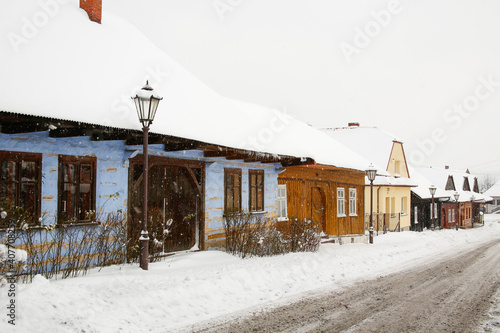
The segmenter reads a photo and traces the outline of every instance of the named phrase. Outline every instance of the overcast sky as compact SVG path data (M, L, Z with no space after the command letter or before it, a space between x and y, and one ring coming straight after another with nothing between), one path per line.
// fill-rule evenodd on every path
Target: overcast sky
M492 173L500 180L500 38L500 0L403 0L399 1L369 0L103 0L103 9L128 19L174 59L222 95L285 110L297 118L316 127L339 127L351 122L382 128L404 142L407 159L417 165L440 167L445 165L478 173Z

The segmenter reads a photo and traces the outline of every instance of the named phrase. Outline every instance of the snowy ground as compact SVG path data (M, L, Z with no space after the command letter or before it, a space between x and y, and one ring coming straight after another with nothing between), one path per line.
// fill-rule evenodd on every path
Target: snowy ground
M209 251L176 255L163 262L150 264L149 271L142 271L135 265L116 266L93 272L84 277L55 281L37 277L31 285L17 285L16 314L16 328L18 332L48 331L53 332L142 332L146 331L167 332L174 330L189 331L190 325L246 313L248 309L256 309L297 299L305 294L316 293L326 289L331 290L355 283L361 279L368 279L409 268L445 255L451 255L485 242L500 237L500 215L486 215L485 227L469 230L452 230L393 233L376 237L373 245L361 244L323 244L318 253L299 253L269 258L240 259L221 252ZM0 291L0 303L4 313L8 302L7 289L3 287ZM7 324L8 317L1 315L0 332L13 331L11 325Z

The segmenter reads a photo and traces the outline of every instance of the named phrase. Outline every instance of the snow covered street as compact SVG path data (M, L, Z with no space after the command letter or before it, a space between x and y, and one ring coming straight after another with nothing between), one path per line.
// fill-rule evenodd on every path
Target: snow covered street
M320 289L331 291L365 280L411 268L423 263L437 260L500 238L500 215L487 215L484 227L474 229L392 233L376 237L373 245L361 244L323 244L318 253L295 253L282 256L266 258L239 259L222 252L211 251L181 254L170 257L163 262L150 264L149 271L143 271L136 265L115 266L93 271L88 276L70 279L49 281L38 276L32 284L18 286L16 329L20 332L46 331L59 332L146 332L190 331L190 325L246 314L250 310L273 306L300 299L306 293L312 293ZM0 331L5 332L12 329L5 318L0 322ZM2 305L7 303L7 290L3 287L0 291Z

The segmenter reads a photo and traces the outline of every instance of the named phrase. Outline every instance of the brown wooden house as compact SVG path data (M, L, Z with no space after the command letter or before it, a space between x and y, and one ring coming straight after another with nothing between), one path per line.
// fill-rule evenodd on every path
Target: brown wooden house
M364 235L364 197L365 173L361 171L326 165L315 164L309 165L288 167L278 177L279 186L286 186L287 218L292 219L309 219L319 223L324 234L331 236Z

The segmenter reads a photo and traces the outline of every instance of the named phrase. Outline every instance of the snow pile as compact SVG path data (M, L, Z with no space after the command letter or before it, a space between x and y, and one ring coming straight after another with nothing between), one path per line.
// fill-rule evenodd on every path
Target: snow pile
M289 301L316 290L330 290L354 283L360 279L369 279L388 274L465 250L500 237L500 218L488 216L485 227L467 230L446 230L436 231L392 233L376 237L373 245L359 244L338 245L334 244L323 244L318 253L296 253L270 258L240 259L222 252L212 251L176 255L163 262L150 264L150 271L143 271L136 265L106 268L101 271L92 271L88 276L64 280L49 280L39 277L30 285L18 285L19 291L16 326L23 331L71 332L76 331L155 331L162 332L176 330L189 331L189 325L273 302ZM9 330L6 322L2 319L0 331ZM6 290L0 290L3 305L5 301Z

